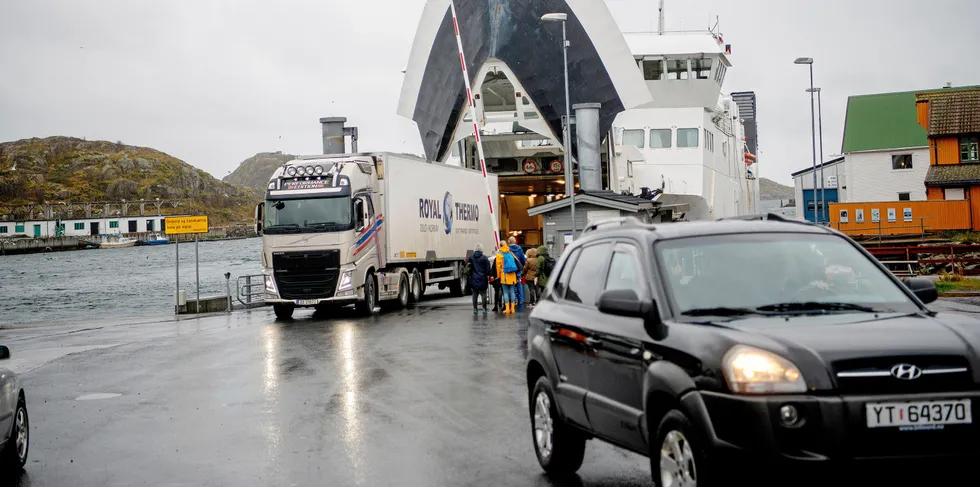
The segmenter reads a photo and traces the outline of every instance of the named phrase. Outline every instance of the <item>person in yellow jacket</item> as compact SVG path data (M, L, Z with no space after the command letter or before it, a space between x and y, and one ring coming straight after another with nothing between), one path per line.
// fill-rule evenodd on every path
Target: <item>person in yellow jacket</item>
M515 312L516 304L516 286L518 282L517 274L520 269L517 258L513 254L508 246L504 243L500 247L496 256L496 266L497 277L503 288L504 313L511 314Z

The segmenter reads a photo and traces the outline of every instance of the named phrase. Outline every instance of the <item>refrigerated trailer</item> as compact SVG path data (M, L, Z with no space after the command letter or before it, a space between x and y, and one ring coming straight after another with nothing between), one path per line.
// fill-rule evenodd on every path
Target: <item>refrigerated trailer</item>
M256 208L256 228L263 240L262 259L267 302L272 304L278 318L289 318L297 307L314 307L328 312L334 306L353 304L364 314L376 314L384 301L402 307L421 298L427 286L448 287L454 295L461 295L464 285L463 264L479 242L489 253L496 242L490 204L499 202L496 175L432 162L409 155L393 153L357 153L301 157L278 168L268 183L265 201ZM489 195L484 177L489 178Z

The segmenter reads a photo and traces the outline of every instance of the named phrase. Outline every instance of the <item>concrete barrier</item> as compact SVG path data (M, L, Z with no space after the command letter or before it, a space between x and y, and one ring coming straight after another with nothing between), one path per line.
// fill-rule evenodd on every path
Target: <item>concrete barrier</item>
M185 305L180 307L177 314L193 314L206 313L225 312L229 311L229 297L226 295L202 297L199 302L195 299L188 299Z

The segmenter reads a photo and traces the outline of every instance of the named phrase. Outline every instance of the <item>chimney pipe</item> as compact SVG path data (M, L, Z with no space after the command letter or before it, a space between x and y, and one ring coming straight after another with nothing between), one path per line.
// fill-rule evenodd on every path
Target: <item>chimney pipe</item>
M602 190L601 160L600 155L599 110L602 104L596 103L583 103L574 105L576 125L578 165L579 169L579 180L581 189L585 192Z
M347 120L345 117L325 117L320 119L322 132L323 154L342 154L346 153L344 133L345 134L344 126Z

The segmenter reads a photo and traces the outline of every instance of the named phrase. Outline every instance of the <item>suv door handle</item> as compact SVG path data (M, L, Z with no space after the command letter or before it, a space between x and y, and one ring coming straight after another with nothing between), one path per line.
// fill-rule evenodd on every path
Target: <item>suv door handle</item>
M602 345L602 340L591 337L587 337L585 341L587 345L591 346L595 348L600 348Z

